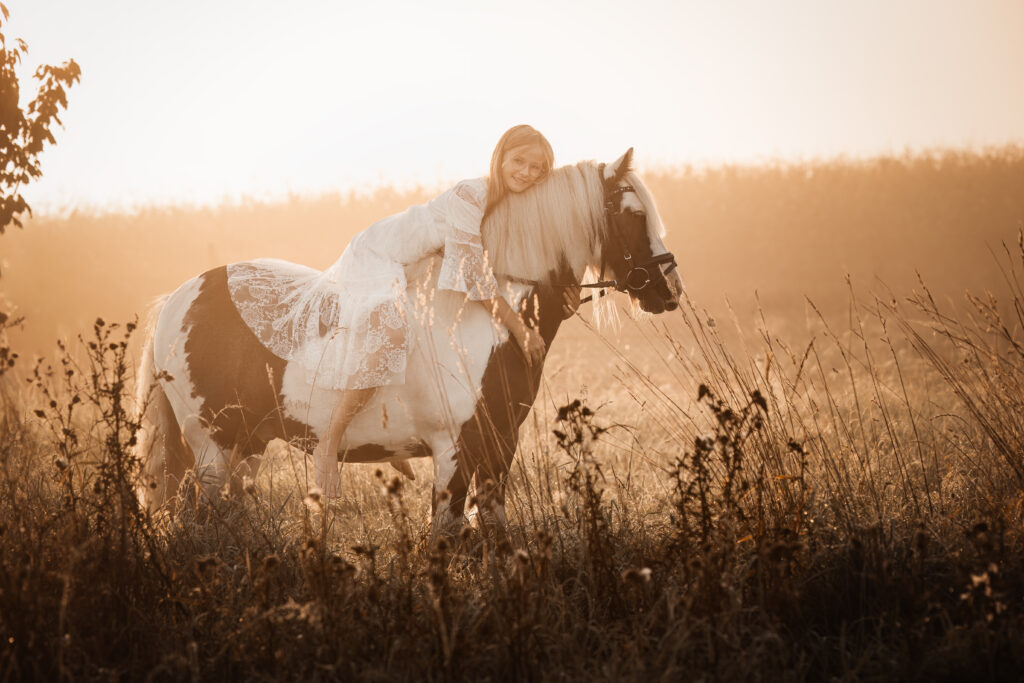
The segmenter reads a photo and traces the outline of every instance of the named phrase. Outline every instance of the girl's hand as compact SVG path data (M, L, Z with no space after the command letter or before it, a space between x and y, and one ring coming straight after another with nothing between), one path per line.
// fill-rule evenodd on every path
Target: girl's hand
M485 302L495 319L503 323L520 347L529 365L542 364L546 350L546 345L538 330L529 327L524 321L520 314L512 310L506 300L499 296Z
M580 306L581 290L581 286L574 286L566 288L563 292L563 300L562 309L563 319L567 319L573 315Z
M537 330L524 326L523 330L514 335L529 365L537 365L543 362L546 346L543 339Z

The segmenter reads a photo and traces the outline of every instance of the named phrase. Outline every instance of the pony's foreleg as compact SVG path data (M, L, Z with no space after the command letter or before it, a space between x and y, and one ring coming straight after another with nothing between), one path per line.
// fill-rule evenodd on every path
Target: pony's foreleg
M465 522L464 511L471 473L460 461L455 443L449 438L432 444L434 477L432 508L432 532L433 536L454 534L460 531Z
M508 476L515 452L514 447L510 449L500 447L492 443L487 453L479 458L474 472L476 484L475 507L470 513L472 522L483 530L501 535L504 531L507 523L505 505Z

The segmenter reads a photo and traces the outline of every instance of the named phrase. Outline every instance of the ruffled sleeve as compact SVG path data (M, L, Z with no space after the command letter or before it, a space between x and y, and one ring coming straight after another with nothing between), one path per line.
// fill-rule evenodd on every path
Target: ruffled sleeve
M482 244L480 228L486 201L486 183L482 181L464 181L451 190L445 208L447 228L444 243L444 253L438 283L439 289L446 289L465 293L472 300L482 300L494 298L498 295L497 283Z

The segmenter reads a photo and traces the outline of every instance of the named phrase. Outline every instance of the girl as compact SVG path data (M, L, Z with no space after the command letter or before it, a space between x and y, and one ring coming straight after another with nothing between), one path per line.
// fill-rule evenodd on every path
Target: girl
M288 323L310 332L315 323L322 344L309 343L300 353L317 386L341 390L339 399L313 453L317 483L328 497L339 494L338 447L348 424L372 396L377 386L404 383L408 348L408 331L399 298L406 288L404 267L433 253L444 251L437 287L464 293L471 300L480 301L511 334L531 364L542 361L546 348L539 334L531 331L497 292L497 284L483 250L479 228L483 217L509 193L521 193L544 179L554 165L551 146L542 134L526 124L509 129L494 148L489 177L461 182L424 205L414 206L402 213L376 222L353 239L337 262L324 273L334 297L302 295L299 309L307 312L303 320ZM579 290L567 290L562 313L570 316L579 305Z

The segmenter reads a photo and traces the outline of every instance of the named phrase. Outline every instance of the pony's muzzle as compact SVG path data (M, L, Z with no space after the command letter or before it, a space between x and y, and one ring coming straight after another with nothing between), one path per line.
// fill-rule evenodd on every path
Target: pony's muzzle
M669 273L665 275L665 282L669 295L666 299L665 306L666 310L672 311L678 308L681 295L683 291L683 283L677 271L673 268Z

